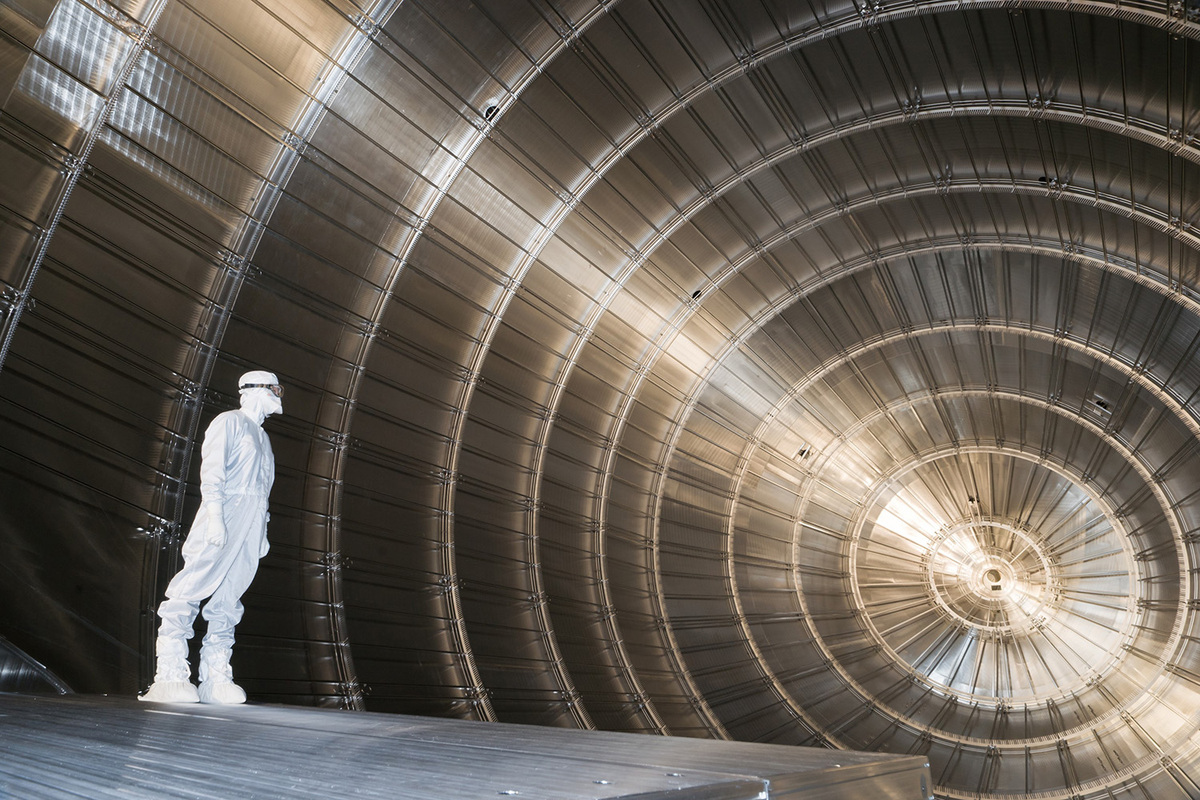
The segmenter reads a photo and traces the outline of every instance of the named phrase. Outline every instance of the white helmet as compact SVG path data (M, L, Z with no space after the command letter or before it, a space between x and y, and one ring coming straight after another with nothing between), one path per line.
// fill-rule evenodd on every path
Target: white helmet
M238 383L239 391L243 393L254 388L269 388L277 397L282 395L282 388L276 375L272 372L260 370L255 370L243 374L239 379Z

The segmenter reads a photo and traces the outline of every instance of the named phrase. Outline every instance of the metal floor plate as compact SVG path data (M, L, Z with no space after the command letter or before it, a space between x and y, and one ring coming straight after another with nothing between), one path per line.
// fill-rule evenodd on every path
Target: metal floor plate
M609 798L727 800L762 798L926 798L929 779L925 758L729 742L275 706L150 705L130 698L83 696L54 697L0 694L0 798L276 798L383 797L404 799L518 797L522 800L573 800Z

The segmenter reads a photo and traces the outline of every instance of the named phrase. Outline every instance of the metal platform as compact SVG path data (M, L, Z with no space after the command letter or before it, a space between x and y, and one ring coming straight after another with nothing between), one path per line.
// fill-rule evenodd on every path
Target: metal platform
M516 797L522 800L573 800L611 798L714 800L751 800L757 798L855 798L923 800L929 796L929 771L924 758L741 743L250 704L245 706L153 705L126 698L83 696L58 697L0 694L0 798L323 798L338 797L438 799Z

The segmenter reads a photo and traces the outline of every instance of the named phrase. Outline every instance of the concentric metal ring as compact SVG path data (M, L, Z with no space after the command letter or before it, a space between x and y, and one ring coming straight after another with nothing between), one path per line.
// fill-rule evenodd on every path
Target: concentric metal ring
M960 514L947 522L927 500L938 463L965 457L961 452L916 460L867 499L849 555L856 613L870 637L898 663L910 668L914 679L934 690L990 707L1051 702L1080 693L1129 655L1122 646L1134 638L1140 617L1131 590L1139 574L1127 533L1103 498L1080 485L1064 470L1019 453L989 453L998 470L1010 459L1016 459L1030 475L1053 486L1061 504L1074 509L1070 514L1043 520L1045 528L1014 517L1008 508L983 508L974 496L962 498ZM897 557L896 542L909 546L909 557Z

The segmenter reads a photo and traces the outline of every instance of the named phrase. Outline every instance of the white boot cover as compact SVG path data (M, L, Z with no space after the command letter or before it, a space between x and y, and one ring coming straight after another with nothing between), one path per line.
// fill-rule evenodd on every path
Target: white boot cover
M160 637L156 642L156 673L154 681L146 693L137 698L142 701L166 703L199 703L197 687L190 682L190 666L187 661L187 644L185 640Z
M198 694L200 702L212 704L240 704L246 701L246 694L242 688L233 683L230 663L231 651L227 648L204 647L201 654L200 675L201 682Z

